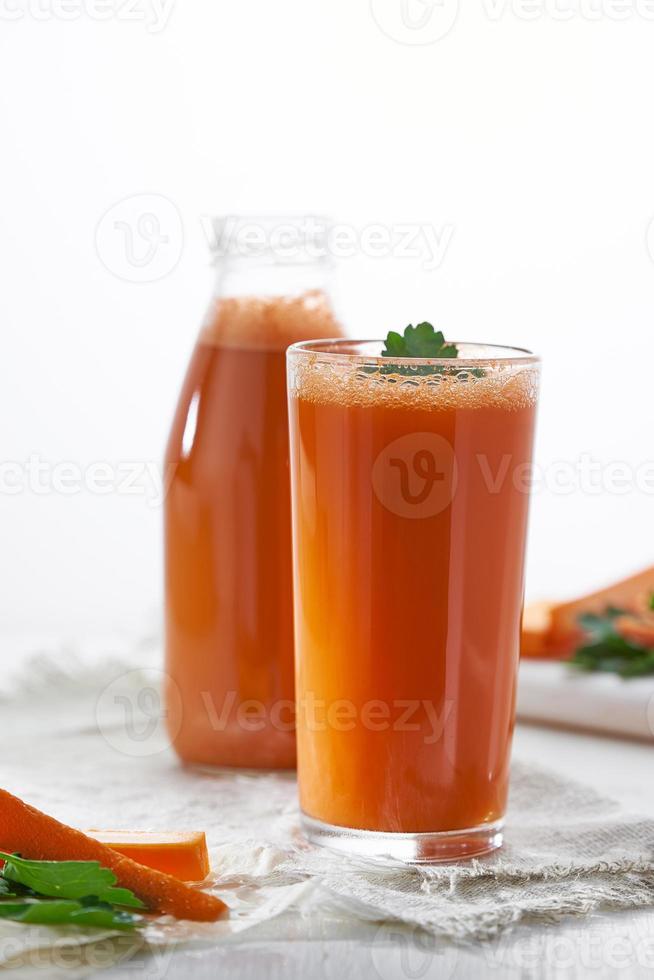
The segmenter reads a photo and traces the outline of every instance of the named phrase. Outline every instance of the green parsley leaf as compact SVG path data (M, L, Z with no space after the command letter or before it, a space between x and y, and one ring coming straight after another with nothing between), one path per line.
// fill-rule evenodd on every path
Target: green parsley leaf
M587 613L583 614L578 617L577 621L582 630L595 640L600 641L615 635L614 626L614 621L617 617L625 614L624 610L613 607L607 607L603 614Z
M6 880L0 876L0 900L9 897L16 897L24 893L20 885L11 884Z
M399 357L406 353L406 348L404 339L400 334L394 331L389 331L385 343L385 348L382 352L382 356L388 356Z
M122 930L132 930L142 922L142 917L120 910L115 910L110 904L94 901L90 904L80 901L57 899L41 899L35 898L17 902L0 901L0 917L23 923L49 925L67 924L80 926Z
M607 607L602 614L588 613L579 617L578 621L585 634L588 641L576 650L569 662L572 667L585 671L615 673L624 678L643 676L654 673L654 651L643 647L620 635L615 628L615 619L625 614L624 610L613 607Z
M394 331L390 331L387 336L382 356L389 357L455 358L459 355L455 345L446 343L442 331L436 331L429 322L423 322L414 327L411 323L405 328L403 336Z
M442 331L436 331L429 322L423 322L415 326L409 324L402 334L391 330L387 335L384 348L381 353L383 357L410 360L414 358L427 359L457 359L458 350L455 344L446 342ZM393 365L379 367L364 367L365 373L378 373L386 375L420 376L443 375L451 370L456 372L461 371L453 365L451 369L441 365L409 364ZM486 376L483 368L472 368L467 371L471 376L479 378Z
M130 890L115 886L117 879L111 870L103 867L96 861L32 861L0 852L0 859L6 862L1 876L7 881L25 886L39 895L54 898L78 900L92 895L99 901L134 908L145 908L144 904Z

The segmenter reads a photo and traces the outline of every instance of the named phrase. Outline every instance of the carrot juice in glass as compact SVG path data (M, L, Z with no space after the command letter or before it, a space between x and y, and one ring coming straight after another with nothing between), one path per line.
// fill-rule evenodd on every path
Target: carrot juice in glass
M530 471L539 370L538 360L527 351L475 344L454 344L455 358L381 357L381 342L333 341L295 344L287 354L289 397L294 548L298 775L304 833L314 842L371 857L417 862L454 859L489 852L500 845L508 789L510 751L514 721Z
M167 719L173 746L184 763L259 768L286 768L295 766L291 526L285 362L286 346L302 338L331 336L338 328L326 293L329 272L320 241L313 239L310 254L301 228L289 219L243 219L232 227L232 237L219 261L216 292L190 361L175 413L165 458L165 583L166 667L168 678ZM284 249L274 250L269 244L271 234L285 228Z

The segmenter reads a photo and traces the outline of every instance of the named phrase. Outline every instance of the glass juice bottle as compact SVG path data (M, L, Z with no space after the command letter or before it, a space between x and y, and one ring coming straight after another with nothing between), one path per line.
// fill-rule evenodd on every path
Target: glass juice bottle
M295 764L291 527L285 364L285 349L297 340L341 335L328 298L329 267L324 224L307 231L305 221L268 219L226 219L216 226L222 240L215 294L188 367L172 425L165 458L165 584L166 668L168 677L167 718L174 749L185 764L291 769Z

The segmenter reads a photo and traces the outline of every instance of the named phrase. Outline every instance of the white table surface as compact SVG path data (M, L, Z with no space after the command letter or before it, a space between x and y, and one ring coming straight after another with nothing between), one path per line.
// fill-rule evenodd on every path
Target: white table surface
M156 963L139 955L101 973L104 980L135 976L159 980L231 978L235 980L274 980L311 980L322 977L337 980L433 980L494 978L564 978L591 977L600 980L654 978L654 909L628 913L598 914L550 925L522 926L490 943L479 943L463 948L391 926L329 920L308 924L286 916L250 930L246 939L229 940L209 953L180 949ZM521 724L516 732L515 751L522 759L539 761L623 801L625 805L650 815L654 813L654 757L652 745Z
M119 965L101 969L43 971L44 980L58 980L69 975L117 980L122 977L161 980L232 978L236 980L311 980L323 977L336 980L433 980L494 978L511 980L538 977L567 980L585 976L600 980L654 979L654 905L651 910L589 915L549 925L521 925L492 942L459 947L396 926L378 925L330 918L303 920L290 914L251 928L245 935L227 940L209 950L186 949L168 950L159 958L129 953ZM627 808L654 816L654 744L522 724L517 729L513 748L518 758L543 764L621 801ZM40 769L39 754L35 747L32 777ZM6 975L19 979L21 970Z

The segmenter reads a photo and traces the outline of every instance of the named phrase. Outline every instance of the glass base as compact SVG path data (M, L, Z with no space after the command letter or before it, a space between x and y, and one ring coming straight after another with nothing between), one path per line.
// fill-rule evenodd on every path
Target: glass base
M326 847L354 857L360 857L387 864L426 864L455 861L485 855L501 847L503 839L503 820L469 829L428 833L390 833L354 829L323 823L302 813L300 825L305 836L312 844Z

